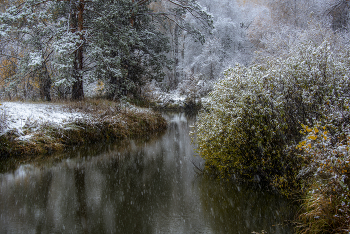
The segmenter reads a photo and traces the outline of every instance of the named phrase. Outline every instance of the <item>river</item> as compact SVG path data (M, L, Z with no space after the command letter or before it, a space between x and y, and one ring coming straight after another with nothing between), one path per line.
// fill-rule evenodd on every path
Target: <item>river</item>
M3 171L0 175L0 233L210 233L242 233L262 232L278 234L293 233L293 229L284 223L293 218L295 207L287 200L262 188L245 185L241 183L221 182L201 176L195 166L204 167L201 157L196 157L189 133L191 127L196 119L182 114L166 114L170 126L164 134L141 141L129 141L121 145L100 144L83 149L76 149L64 156L58 156L54 159L22 165L15 170Z

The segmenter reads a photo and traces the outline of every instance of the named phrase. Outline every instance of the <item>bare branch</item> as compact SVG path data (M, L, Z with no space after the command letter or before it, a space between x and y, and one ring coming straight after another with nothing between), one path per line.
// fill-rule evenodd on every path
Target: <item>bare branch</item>
M9 55L4 54L0 53L0 57L1 56L9 58L22 59L20 58L15 56Z
M179 6L184 9L185 9L194 17L198 20L204 25L206 25L205 21L204 23L203 20L201 17L197 16L200 15L200 13L195 9L189 6L186 6L182 4L176 2L172 0L166 0L168 1L175 5ZM198 14L199 15L195 15L193 12L195 12L197 14Z
M141 0L137 2L137 5L142 5L150 1L151 0Z

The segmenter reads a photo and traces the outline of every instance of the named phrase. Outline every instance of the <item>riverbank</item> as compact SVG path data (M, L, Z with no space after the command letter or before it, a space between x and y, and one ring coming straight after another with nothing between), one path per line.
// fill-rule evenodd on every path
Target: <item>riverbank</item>
M46 155L65 150L74 146L105 141L118 141L129 138L137 138L165 130L167 125L166 121L160 114L145 108L140 108L127 103L120 103L103 100L87 100L89 101L65 103L41 103L3 102L0 108L1 112L0 125L0 159L13 158L22 158L37 155Z

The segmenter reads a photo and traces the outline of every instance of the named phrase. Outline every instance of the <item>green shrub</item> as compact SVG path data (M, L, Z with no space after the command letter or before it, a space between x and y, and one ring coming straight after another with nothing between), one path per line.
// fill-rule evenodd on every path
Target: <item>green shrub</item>
M313 125L316 120L325 116L324 108L327 103L336 104L345 95L349 94L349 79L347 75L350 64L345 50L335 53L332 49L329 42L325 41L318 45L310 41L296 46L285 59L274 59L266 58L264 65L255 64L248 67L237 66L226 71L225 78L216 85L213 92L209 93L209 99L198 119L197 126L198 151L206 161L207 171L215 172L222 177L235 175L250 180L261 179L285 191L300 186L300 180L297 176L302 165L304 158L297 154L294 146L302 139L301 129L303 124Z

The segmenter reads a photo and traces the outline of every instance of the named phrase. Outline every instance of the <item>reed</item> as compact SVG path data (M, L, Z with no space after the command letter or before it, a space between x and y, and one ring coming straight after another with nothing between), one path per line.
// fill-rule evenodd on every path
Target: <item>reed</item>
M349 233L350 229L349 211L348 202L345 202L346 198L339 195L344 193L341 187L338 187L334 181L327 183L317 181L313 183L305 198L302 202L301 211L298 218L300 223L297 227L297 233L302 234L331 233Z

